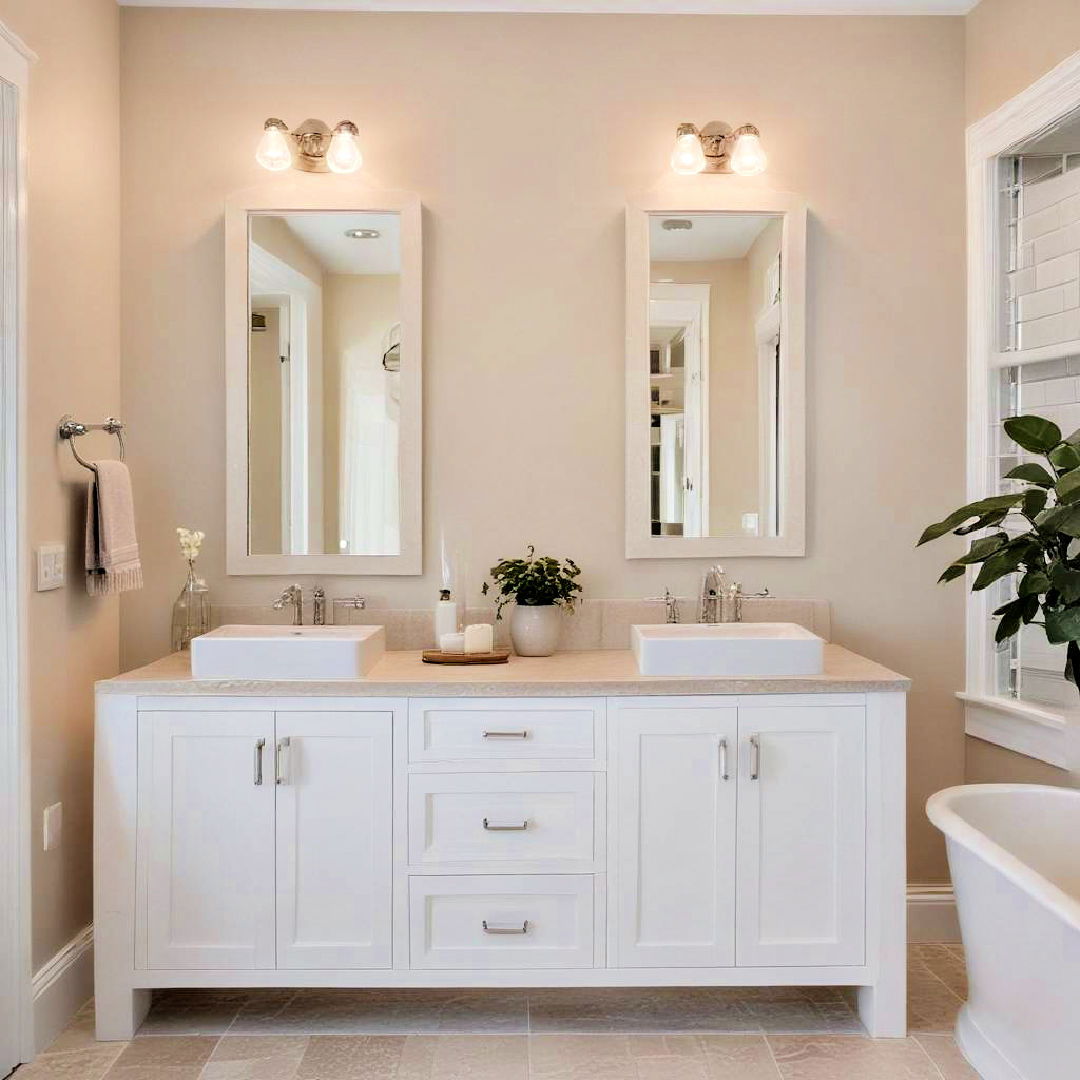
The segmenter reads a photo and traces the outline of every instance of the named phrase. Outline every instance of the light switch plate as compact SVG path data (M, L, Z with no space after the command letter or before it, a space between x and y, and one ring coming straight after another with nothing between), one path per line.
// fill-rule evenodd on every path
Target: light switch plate
M61 842L62 828L62 803L56 803L44 809L43 836L44 851L49 851L59 847Z
M36 587L37 591L47 591L62 588L65 582L65 563L66 553L65 546L59 542L40 545L37 549L37 574Z

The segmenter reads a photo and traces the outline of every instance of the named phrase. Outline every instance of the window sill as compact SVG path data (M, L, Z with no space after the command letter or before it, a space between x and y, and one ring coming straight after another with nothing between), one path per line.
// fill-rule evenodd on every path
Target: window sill
M1066 739L1066 719L1063 712L1012 699L961 692L956 695L965 703L965 730L968 735L1060 768L1067 768Z

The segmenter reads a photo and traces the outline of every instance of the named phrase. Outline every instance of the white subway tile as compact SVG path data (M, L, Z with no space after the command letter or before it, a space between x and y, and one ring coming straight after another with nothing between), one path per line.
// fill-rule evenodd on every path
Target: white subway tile
M1034 239L1058 228L1063 224L1061 213L1061 204L1057 203L1036 213L1023 215L1020 220L1021 241L1026 241Z
M1074 249L1069 246L1067 230L1058 228L1032 241L1034 252L1034 264L1039 265L1044 263Z
M1045 404L1045 391L1046 383L1042 382L1026 383L1021 382L1021 406L1023 410L1037 409Z
M1059 416L1057 422L1064 435L1070 435L1080 427L1080 402L1061 406L1059 410Z
M1023 211L1025 216L1036 213L1071 196L1080 194L1080 171L1073 170L1036 183L1025 185L1023 192Z
M1062 286L1063 300L1063 309L1069 309L1075 307L1080 306L1080 281L1073 281Z
M1019 254L1019 268L1025 268L1033 266L1036 260L1036 244L1033 240L1020 245Z
M1070 375L1080 375L1080 356L1074 356L1066 359L1067 370Z
M1022 322L1062 312L1065 308L1063 290L1063 285L1024 295L1019 298L1017 306L1018 317Z
M1038 289L1048 288L1080 278L1080 252L1071 252L1050 260L1035 267L1036 285Z
M1059 204L1060 219L1062 225L1067 225L1073 222L1080 221L1080 194L1065 200Z
M1020 327L1020 349L1031 349L1074 341L1080 339L1080 307L1069 311L1024 323ZM1060 398L1051 397L1052 392L1048 387L1047 400L1052 403L1076 399L1067 396Z
M1032 267L1011 272L1007 275L1011 294L1015 297L1036 291L1036 268Z
M1048 406L1058 406L1078 401L1077 379L1073 377L1066 377L1046 381L1042 384L1044 389L1043 403Z

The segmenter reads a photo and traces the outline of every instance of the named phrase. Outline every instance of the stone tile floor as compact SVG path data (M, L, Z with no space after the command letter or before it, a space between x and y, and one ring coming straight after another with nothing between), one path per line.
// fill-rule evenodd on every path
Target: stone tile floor
M962 950L954 945L911 945L909 952L909 1038L902 1040L869 1040L841 990L832 988L527 990L496 991L171 991L159 993L144 1026L130 1043L95 1043L91 1002L43 1055L16 1073L16 1080L978 1080L953 1043L952 1029L966 990Z

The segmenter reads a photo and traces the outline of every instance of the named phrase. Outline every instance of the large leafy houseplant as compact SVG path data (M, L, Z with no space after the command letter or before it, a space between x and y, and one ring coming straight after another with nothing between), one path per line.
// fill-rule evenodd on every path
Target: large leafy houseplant
M959 536L987 532L971 542L968 552L945 568L938 581L945 582L964 576L969 566L978 567L971 589L981 591L1008 575L1018 575L1014 597L993 612L999 619L994 638L999 644L1017 634L1025 624L1042 625L1049 643L1066 645L1065 675L1080 691L1080 430L1064 438L1057 424L1040 417L1028 415L1005 420L1004 431L1020 448L1044 460L1022 462L1004 475L1018 485L1014 492L988 497L961 507L923 532L919 545L952 533Z

